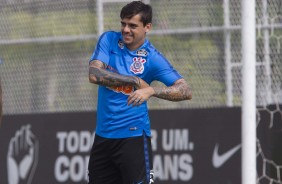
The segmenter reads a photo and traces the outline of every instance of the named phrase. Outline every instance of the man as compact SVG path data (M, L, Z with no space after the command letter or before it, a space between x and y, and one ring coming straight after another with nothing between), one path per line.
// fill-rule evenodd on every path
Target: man
M172 101L190 100L192 96L191 90L180 74L176 71L162 54L158 52L150 42L146 38L146 34L152 27L152 7L139 1L133 1L122 8L120 15L121 19L121 32L116 32L110 31L102 34L97 44L89 63L89 78L90 82L99 85L98 96L96 133L94 143L91 151L88 169L89 171L89 184L146 184L153 183L153 177L150 123L148 114L147 101L151 96ZM148 85L155 80L160 81L168 87L152 87Z

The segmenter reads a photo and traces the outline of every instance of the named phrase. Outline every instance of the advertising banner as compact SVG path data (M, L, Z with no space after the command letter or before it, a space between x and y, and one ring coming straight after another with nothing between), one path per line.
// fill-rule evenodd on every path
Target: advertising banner
M154 110L150 111L152 135L153 160L155 183L162 184L212 183L215 184L239 184L241 180L241 108L221 108L216 109L176 110ZM0 183L7 184L79 184L87 183L87 170L89 155L93 142L96 116L96 112L81 112L77 113L35 114L4 116L2 126L0 130Z

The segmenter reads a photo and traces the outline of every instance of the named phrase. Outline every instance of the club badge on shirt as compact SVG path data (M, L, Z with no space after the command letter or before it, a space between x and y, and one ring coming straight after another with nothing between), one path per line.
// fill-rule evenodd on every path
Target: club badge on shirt
M135 74L142 74L144 71L144 64L146 61L147 60L141 57L134 57L133 60L132 65L131 63L130 70Z

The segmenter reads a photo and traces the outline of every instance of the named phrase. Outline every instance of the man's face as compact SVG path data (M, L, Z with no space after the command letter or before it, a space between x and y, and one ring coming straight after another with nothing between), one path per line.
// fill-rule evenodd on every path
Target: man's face
M151 23L148 24L144 26L142 22L141 23L141 19L140 15L137 14L131 18L125 18L121 20L121 31L123 39L123 41L129 50L135 50L141 46L144 42L146 34L150 29L151 27Z

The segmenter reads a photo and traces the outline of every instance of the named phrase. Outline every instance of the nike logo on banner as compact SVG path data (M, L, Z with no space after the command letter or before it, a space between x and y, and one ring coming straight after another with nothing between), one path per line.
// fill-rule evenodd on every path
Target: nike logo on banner
M233 156L236 152L237 151L240 149L241 145L241 144L238 145L224 153L220 155L219 156L218 149L218 145L217 143L214 149L212 161L214 167L217 168L221 167L225 162Z

